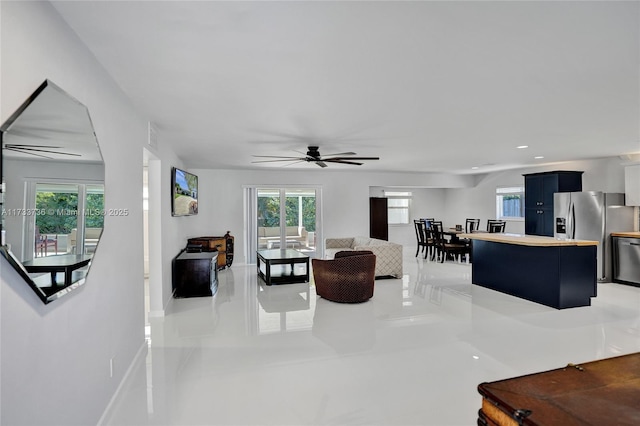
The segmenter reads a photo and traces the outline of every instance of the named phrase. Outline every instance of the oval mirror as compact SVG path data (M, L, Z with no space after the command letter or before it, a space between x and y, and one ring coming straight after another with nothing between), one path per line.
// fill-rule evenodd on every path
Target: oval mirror
M103 229L104 217L104 165L89 113L86 107L47 79L0 128L2 147L2 191L0 199L2 206L1 245L0 251L45 304L53 301L84 284Z

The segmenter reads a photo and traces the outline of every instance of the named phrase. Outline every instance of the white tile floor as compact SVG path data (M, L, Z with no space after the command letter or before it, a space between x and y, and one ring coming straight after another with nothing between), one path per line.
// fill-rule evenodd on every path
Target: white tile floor
M360 305L339 304L316 298L313 283L266 287L256 279L255 266L235 265L220 273L219 292L214 298L174 299L171 314L151 322L152 342L146 358L134 371L107 417L106 425L473 425L482 400L475 387L480 383L561 367L569 363L579 363L640 351L640 288L610 283L600 285L591 307L557 310L472 285L470 265L453 263L439 264L412 257L412 250L408 247L402 280L377 280L373 299Z

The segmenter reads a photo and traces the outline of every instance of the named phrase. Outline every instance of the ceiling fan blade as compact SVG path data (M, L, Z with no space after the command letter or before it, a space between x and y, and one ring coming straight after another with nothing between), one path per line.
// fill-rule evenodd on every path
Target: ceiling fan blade
M283 162L287 161L292 162L297 162L306 161L306 159L292 158L294 157L290 158L268 160L264 160L252 161L252 163L258 163L277 162Z
M292 159L301 160L305 158L295 157L284 156L266 155L252 155L253 157L262 158L271 158L288 159Z
M307 162L306 160L301 160L299 161L295 161L288 164L283 165L282 167L287 167L297 164Z
M26 151L19 149L11 148L7 148L5 147L6 150L16 152L18 153L31 155L49 159L55 159L52 157L48 156L31 152Z
M59 149L63 148L58 146L42 145L21 144L11 144L7 143L9 144L5 144L5 147L10 148L16 148L20 149L25 148L45 148L55 149Z
M27 145L14 145L6 144L5 149L11 150L17 152L22 152L28 154L32 154L35 152L39 152L51 154L63 155L72 156L76 156L80 157L81 155L79 154L55 151L48 149L42 149L32 148ZM56 147L46 146L46 148L62 148L60 147Z
M354 152L344 152L340 153L336 153L323 155L322 157L330 157L347 155L351 156L352 155L358 155Z
M363 163L356 162L339 159L326 159L323 161L334 163L342 164L359 165L363 165Z
M320 160L316 160L315 163L317 165L322 168L326 168L327 166L328 165L324 163L326 162Z
M379 157L334 157L330 158L323 158L324 161L333 160L379 160Z

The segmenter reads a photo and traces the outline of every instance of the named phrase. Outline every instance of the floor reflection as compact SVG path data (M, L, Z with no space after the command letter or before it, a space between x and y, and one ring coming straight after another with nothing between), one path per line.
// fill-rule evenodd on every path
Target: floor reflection
M470 284L470 264L433 262L413 257L414 249L405 258L403 279L376 280L373 299L359 304L341 304L318 298L313 282L267 286L256 277L255 265L236 265L220 272L218 294L214 297L173 299L165 318L150 318L151 342L147 355L143 353L102 424L107 425L278 425L367 424L390 425L467 425L476 421L481 398L475 389L479 383L561 367L570 362L577 363L640 351L640 288L613 284L601 284L591 307L557 310Z
M372 348L376 341L374 305L371 300L362 303L352 304L337 303L323 299L317 299L313 320L312 335L327 344L340 354L364 351Z
M312 307L311 302L311 292L309 283L287 284L283 284L268 286L261 280L259 279L257 295L257 299L259 303L258 322L258 334L264 333L283 332L297 330L306 330L312 327L312 317L309 311Z

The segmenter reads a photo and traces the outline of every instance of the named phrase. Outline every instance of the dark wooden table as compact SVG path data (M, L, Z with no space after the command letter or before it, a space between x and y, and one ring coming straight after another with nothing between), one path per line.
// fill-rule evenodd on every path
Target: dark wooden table
M299 251L291 249L270 249L268 250L261 250L257 251L257 268L258 276L265 281L267 285L277 284L309 282L309 257ZM290 273L282 272L278 274L272 274L272 265L290 265ZM295 275L295 264L304 264L306 273ZM261 264L264 265L264 272L261 268Z
M72 284L72 275L73 271L89 264L92 258L92 255L76 255L72 254L68 255L59 255L36 258L28 261L24 261L23 265L27 271L32 273L45 272L51 272L52 287L57 285L56 276L58 272L64 272L65 276L64 282L64 286L68 286Z
M465 233L464 229L457 230L456 228L450 228L446 229L443 229L443 234L450 237L450 242L452 243L456 243L460 242L458 235L461 234Z
M563 368L478 385L478 390L482 397L482 407L479 412L478 425L514 426L519 425L560 425L564 426L593 425L638 425L640 421L640 352L627 355L584 363L579 365L569 364Z

